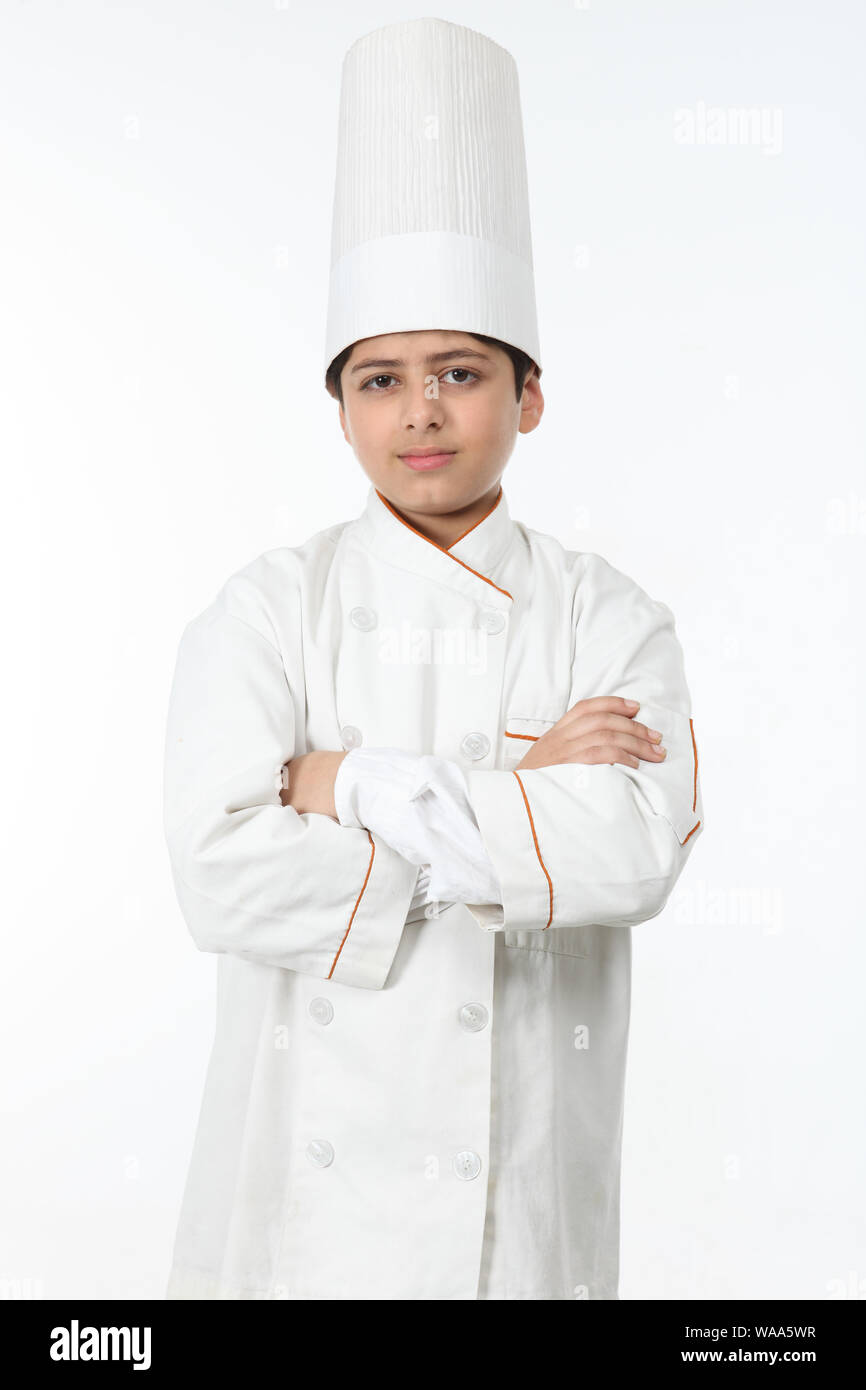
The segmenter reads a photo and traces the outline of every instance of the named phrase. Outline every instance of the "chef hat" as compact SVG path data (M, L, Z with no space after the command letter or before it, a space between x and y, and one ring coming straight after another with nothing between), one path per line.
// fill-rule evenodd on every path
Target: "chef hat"
M421 18L382 27L358 39L346 53L342 74L324 371L342 350L361 339L393 332L437 329L460 330L497 338L525 352L540 369L526 166L516 64L506 49L474 30L437 18Z

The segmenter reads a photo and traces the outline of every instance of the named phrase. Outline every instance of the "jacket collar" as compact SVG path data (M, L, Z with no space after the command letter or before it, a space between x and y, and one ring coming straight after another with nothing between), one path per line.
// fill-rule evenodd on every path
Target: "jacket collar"
M516 534L501 484L497 499L485 515L446 549L428 538L402 518L390 502L371 484L364 510L355 524L361 542L380 559L458 589L473 599L488 606L506 610L511 607L512 597L500 571Z

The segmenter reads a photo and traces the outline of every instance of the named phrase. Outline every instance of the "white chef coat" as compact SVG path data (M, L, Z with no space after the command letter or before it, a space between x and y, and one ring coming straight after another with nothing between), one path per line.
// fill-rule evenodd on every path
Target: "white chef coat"
M371 486L362 515L319 532L302 545L269 550L235 573L181 635L168 712L165 749L165 833L178 901L196 946L219 957L216 1029L169 1275L168 1298L305 1299L616 1299L618 1277L620 1148L629 1009L631 927L660 913L703 828L697 749L682 655L671 611L597 554L576 552L511 519L503 490L486 516L447 550L422 536ZM501 907L456 903L433 919L409 920L420 869L369 830L282 806L278 789L281 764L304 751L385 746L451 759L463 769L473 811L501 886ZM640 700L636 718L662 731L669 756L661 764L567 764L515 772L524 749L580 699L607 694Z
M334 801L338 820L343 826L369 829L418 866L427 879L427 902L458 902L495 905L501 902L501 890L476 821L461 768L452 761L430 755L417 756L398 749L367 749L360 747L348 751L339 766L334 785Z

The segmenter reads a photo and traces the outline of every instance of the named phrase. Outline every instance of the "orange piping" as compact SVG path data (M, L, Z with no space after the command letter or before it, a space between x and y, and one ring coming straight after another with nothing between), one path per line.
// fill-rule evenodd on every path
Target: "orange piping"
M375 852L375 844L369 830L366 831L372 848L367 873L363 884L355 904L347 927L336 954L327 978L331 978L348 935L371 873Z
M511 599L513 599L513 594L496 584L486 576L475 570L457 557L451 554L449 549L442 546L429 538L405 521L383 495L376 489L377 495L384 504L395 517L399 521L419 537L432 545L468 571L474 574ZM497 507L502 495L502 490L500 486L500 492L494 504L484 516L457 539L460 540L484 520ZM451 544L457 544L457 540Z
M534 736L522 734L512 733L506 730L504 735L508 737L528 740L531 741L537 741L539 736Z
M529 820L537 856L548 882L550 907L548 920L543 929L547 929L552 921L553 911L553 884L542 858L530 808L523 784L517 772L512 773L516 778L520 787Z
M693 807L693 812L696 808L698 768L698 757L694 733L693 723L693 719L690 718L690 727L694 752L694 784Z
M500 489L494 502L485 514L477 521L467 528L467 530L456 538L447 549L450 551L454 546L486 519L499 504L502 496L502 489L500 485Z
M694 834L701 824L700 819L686 837L682 844L685 844L690 837Z

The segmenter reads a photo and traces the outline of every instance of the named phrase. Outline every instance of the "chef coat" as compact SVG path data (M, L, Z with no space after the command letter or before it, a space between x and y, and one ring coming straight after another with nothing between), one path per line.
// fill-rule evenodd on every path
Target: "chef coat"
M417 532L372 485L362 515L321 531L299 546L271 549L234 574L181 635L169 705L165 749L165 834L178 901L194 942L218 958L216 1028L169 1276L168 1298L290 1299L616 1299L618 1278L620 1151L629 1010L631 927L660 913L703 828L697 749L682 655L671 611L597 554L576 552L511 518L503 490L483 518L446 550ZM279 769L294 755L363 745L447 757L463 768L476 820L502 889L500 908L461 903L409 922L419 869L373 832L280 804ZM515 771L527 746L579 700L614 694L639 700L638 720L662 731L668 758L660 764L567 764Z

